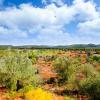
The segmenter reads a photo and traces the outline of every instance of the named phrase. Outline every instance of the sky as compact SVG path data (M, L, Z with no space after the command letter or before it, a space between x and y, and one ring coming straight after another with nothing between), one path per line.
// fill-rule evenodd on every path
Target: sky
M0 0L0 45L61 45L80 44L90 44L88 43L100 44L100 0Z

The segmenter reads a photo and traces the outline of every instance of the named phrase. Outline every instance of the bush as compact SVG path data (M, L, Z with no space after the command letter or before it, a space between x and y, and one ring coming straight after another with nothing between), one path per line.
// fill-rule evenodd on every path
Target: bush
M81 87L80 90L81 92L90 96L91 100L100 100L100 77L95 77L97 78L90 78L84 81L82 85L81 83Z
M29 59L31 60L33 64L35 64L37 60L37 53L32 51L30 51L28 55Z
M54 62L54 69L58 74L59 75L58 80L59 83L64 83L62 84L69 82L67 81L71 78L71 74L72 76L77 70L78 68L79 70L80 62L79 64L79 59L74 59L76 60L72 59L69 59L65 57L61 58L57 58Z
M100 94L99 96L100 90L100 75L99 74L92 65L87 63L88 64L83 64L80 66L79 67L76 72L71 75L69 79L71 83L76 84L76 86L80 94L87 95L92 98L90 99L93 100L100 100ZM79 75L77 79L76 75L79 73L81 73L80 76Z
M26 100L53 100L52 94L41 89L42 88L36 88L38 89L34 89L26 93L25 96Z
M95 61L100 62L100 56L93 56L93 61Z
M93 78L97 76L98 74L98 73L93 66L94 65L92 65L88 63L84 64L82 64L75 69L77 70L74 70L72 74L70 76L68 81L71 83L72 83L78 86L79 89L80 87L80 85L83 81L84 83L84 80L91 78Z
M69 68L70 64L69 60L66 58L57 58L54 62L54 70L57 72L59 77L58 78L58 83L66 83L66 82L68 79L69 74L68 73Z
M31 84L36 85L37 81L37 77L35 73L37 70L36 68L32 66L32 64L30 60L27 56L28 55L23 55L16 53L16 55L12 55L10 52L9 55L1 58L0 61L0 86L4 86L12 90L18 90L20 88Z

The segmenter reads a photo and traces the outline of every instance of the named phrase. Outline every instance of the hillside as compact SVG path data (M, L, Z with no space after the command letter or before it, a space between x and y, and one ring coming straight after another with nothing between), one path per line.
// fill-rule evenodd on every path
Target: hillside
M9 49L7 48L16 49L35 49L33 48L38 49L85 49L83 48L87 49L92 48L99 49L100 48L100 44L96 45L97 44L75 44L71 45L65 45L53 46L39 45L26 45L20 46L6 45L0 45L0 49Z

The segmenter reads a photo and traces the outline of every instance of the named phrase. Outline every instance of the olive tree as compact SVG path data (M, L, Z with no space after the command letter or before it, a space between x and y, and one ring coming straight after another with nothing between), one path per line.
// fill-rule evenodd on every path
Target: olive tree
M24 56L20 54L16 53L16 55L13 54L12 56L11 52L9 55L4 57L0 58L0 86L4 86L13 90L16 90L18 88L18 84L19 84L23 87L27 85L33 84L35 85L37 81L37 77L35 73L36 73L37 69L33 66L32 65L31 61L30 60L27 56L28 55L24 55Z

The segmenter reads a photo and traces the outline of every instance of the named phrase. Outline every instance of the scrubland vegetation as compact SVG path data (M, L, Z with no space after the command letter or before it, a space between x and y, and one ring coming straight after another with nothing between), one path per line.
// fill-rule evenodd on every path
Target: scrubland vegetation
M9 50L0 50L0 100L82 100L100 100L100 51L90 50L91 51L80 50L76 50L48 49L29 49L25 50L17 49L13 49Z

